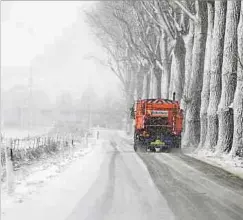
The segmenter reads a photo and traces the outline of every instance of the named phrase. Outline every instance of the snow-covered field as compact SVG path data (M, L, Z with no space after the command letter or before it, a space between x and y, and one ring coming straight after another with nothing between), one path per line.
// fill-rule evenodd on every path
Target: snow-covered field
M2 219L10 220L23 219L28 220L59 219L61 220L63 216L67 215L80 197L80 193L85 193L94 177L94 173L98 172L99 164L103 157L99 157L90 156L98 153L98 151L92 151L101 145L102 141L96 141L90 138L88 146L84 144L79 144L73 152L66 152L63 154L57 155L22 168L18 171L15 172L14 191L10 196L7 192L6 182L2 185ZM76 176L78 172L81 176ZM76 192L78 188L80 192Z

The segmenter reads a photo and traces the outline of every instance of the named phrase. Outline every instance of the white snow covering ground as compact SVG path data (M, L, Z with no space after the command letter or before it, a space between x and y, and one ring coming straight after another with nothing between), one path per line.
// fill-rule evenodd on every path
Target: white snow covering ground
M195 158L202 161L212 165L215 166L219 167L241 178L243 178L243 158L237 158L239 157L233 158L228 155L223 154L223 155L218 156L211 152L207 151L203 151L201 150L200 152L194 153L187 154L187 155Z
M15 190L12 195L7 195L6 185L3 184L2 201L2 220L9 220L23 219L28 220L52 220L56 219L61 220L66 218L70 213L82 195L84 195L95 180L97 176L103 159L100 147L102 144L102 139L95 144L90 141L88 147L83 148L80 145L80 151L74 152L72 156L62 155L58 158L51 158L47 161L41 161L33 166L27 167L20 172L15 176L16 180Z
M3 185L2 204L2 220L15 220L19 219L30 220L38 220L97 219L148 219L147 216L154 216L150 219L175 219L174 215L168 206L167 202L155 186L146 167L136 153L134 153L131 144L123 142L123 137L132 142L132 137L127 135L121 131L112 132L99 129L100 133L105 133L101 136L106 140L97 140L91 138L88 145L84 144L76 152L68 152L38 162L15 172L16 183L13 195L7 195L6 186ZM196 184L200 191L206 182L211 184L207 192L220 190L229 194L228 198L233 198L238 201L242 202L242 198L225 189L210 181L206 175L202 176L200 172L193 168L185 164L179 159L168 154L161 155L154 154L159 162L168 164L173 170L176 166L187 178L195 179L195 174L199 174L197 179L201 184ZM242 161L232 162L227 157L214 159L214 155L204 154L202 152L199 154L187 154L193 157L222 168L241 176L242 170ZM194 184L190 180L191 189L195 188ZM109 144L109 140L116 143L114 146Z
M31 220L47 220L88 219L92 220L97 219L115 219L119 220L128 219L133 219L142 220L149 219L148 216L152 219L174 219L174 215L169 208L164 198L159 193L150 177L149 173L130 145L126 146L118 139L120 139L116 133L111 131L101 131L103 140L99 140L92 144L91 140L88 140L90 144L83 156L79 154L79 158L59 173L58 165L47 163L46 167L40 166L36 166L36 170L20 182L16 189L15 193L11 196L5 195L2 201L3 207L3 220L14 220L18 219ZM113 146L112 142L114 139L118 145ZM37 167L42 167L42 170Z

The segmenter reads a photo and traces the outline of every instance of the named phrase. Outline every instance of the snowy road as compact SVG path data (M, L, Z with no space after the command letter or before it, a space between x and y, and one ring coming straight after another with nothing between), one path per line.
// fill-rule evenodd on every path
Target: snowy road
M151 180L149 174L141 161L131 148L125 149L124 150L118 146L109 144L109 142L107 142L102 145L104 151L106 152L103 164L100 168L100 174L99 176L88 192L79 202L71 215L66 220L80 220L84 219L89 220L123 220L125 219L130 220L165 219L167 220L174 219L173 214L169 208L166 201L159 193L154 184Z
M91 147L88 153L75 162L56 178L25 199L22 203L18 203L5 207L3 220L13 220L17 219L34 220L138 220L243 220L243 180L236 177L222 170L179 153L134 153L131 141L121 136L119 132L100 130L101 140Z
M169 155L165 154L161 155L141 154L141 157L146 164L150 173L160 192L167 200L169 206L177 218L175 219L216 220L238 220L243 219L243 181L225 172L218 168L213 167L197 161L186 156L178 155Z
M78 203L70 216L65 220L100 220L119 219L136 220L149 219L158 220L181 219L189 220L193 219L198 220L238 220L243 219L243 181L219 169L198 161L189 157L179 154L134 153L131 145L122 138L120 138L114 135L116 144L112 144L106 143L102 146L105 153L105 159L100 169L99 176L88 192Z

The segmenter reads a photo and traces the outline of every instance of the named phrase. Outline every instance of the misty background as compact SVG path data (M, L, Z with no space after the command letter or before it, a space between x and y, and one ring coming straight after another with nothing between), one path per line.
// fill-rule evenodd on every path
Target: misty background
M119 82L115 75L97 60L103 60L106 55L93 35L85 19L85 11L90 11L95 6L95 2L49 2L45 1L23 2L6 1L1 3L1 24L2 28L1 35L1 52L2 64L1 68L2 78L2 132L6 135L10 132L12 137L14 132L37 133L44 133L52 129L72 129L79 132L90 126L118 127L122 126L125 108Z

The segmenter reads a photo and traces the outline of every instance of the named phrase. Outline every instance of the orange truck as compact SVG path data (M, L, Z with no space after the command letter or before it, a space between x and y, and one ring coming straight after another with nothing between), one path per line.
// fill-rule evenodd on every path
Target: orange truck
M183 117L182 111L178 101L165 99L145 99L136 101L135 105L131 109L131 117L135 120L134 143L134 150L137 152L138 148L143 151L150 151L155 152L157 148L160 151L171 148L180 148Z

